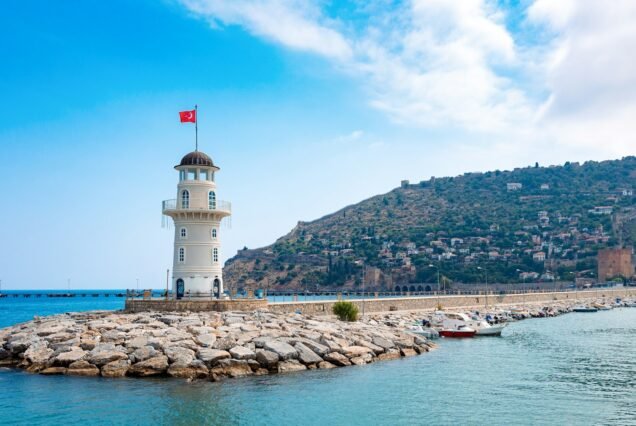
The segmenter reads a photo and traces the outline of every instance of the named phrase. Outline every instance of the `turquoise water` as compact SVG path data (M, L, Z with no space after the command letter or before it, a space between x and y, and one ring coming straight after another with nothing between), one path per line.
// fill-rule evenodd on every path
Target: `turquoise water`
M440 349L426 355L360 367L232 380L220 383L203 382L189 383L166 379L112 379L53 376L47 377L12 371L0 372L0 423L33 424L274 424L278 425L371 424L404 425L427 424L569 424L584 425L607 424L636 424L636 308L624 308L591 314L569 314L556 318L528 320L511 324L501 338L481 338L461 340L440 340Z

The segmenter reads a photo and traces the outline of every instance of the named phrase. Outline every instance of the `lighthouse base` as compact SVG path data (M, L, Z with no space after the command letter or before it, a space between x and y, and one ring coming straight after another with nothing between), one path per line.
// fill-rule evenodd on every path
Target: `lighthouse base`
M196 312L214 312L237 311L253 311L267 308L268 303L266 299L245 299L223 300L166 300L152 299L148 300L128 299L125 303L125 312L132 312L156 311L163 312L181 312L185 311Z

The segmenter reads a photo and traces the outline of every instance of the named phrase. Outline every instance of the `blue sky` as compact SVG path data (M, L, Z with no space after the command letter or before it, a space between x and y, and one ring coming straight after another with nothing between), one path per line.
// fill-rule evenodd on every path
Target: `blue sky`
M396 186L401 179L419 180L472 171L591 159L598 160L634 154L633 128L635 64L622 53L635 45L632 2L614 2L612 8L600 8L595 2L499 1L449 2L430 0L364 2L360 1L235 0L115 1L69 2L29 1L5 3L0 19L0 159L0 183L5 200L0 211L0 276L4 288L64 288L69 277L74 288L133 287L138 277L143 287L162 287L166 268L171 268L172 232L161 228L160 201L174 197L177 174L172 168L193 146L194 128L179 123L177 112L199 104L200 146L222 169L218 177L219 197L233 202L232 226L223 230L223 259L232 256L238 248L268 245L301 220L311 220Z

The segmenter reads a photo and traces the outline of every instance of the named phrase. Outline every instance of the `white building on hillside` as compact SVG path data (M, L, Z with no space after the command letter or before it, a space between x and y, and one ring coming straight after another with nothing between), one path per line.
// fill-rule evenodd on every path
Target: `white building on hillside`
M231 215L231 203L218 200L215 175L220 169L214 165L210 157L198 150L186 155L175 168L180 173L176 199L163 201L163 214L172 218L175 226L172 288L177 300L186 297L209 297L220 298L223 294L222 265L220 259L220 224L222 219Z

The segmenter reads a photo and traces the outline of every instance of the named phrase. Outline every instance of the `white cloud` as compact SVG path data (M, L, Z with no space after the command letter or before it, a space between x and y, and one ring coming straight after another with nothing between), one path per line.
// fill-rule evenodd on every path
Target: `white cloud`
M394 121L410 126L445 127L488 134L513 146L541 139L543 143L592 147L604 155L627 155L633 147L631 136L636 130L636 120L631 119L636 108L636 63L631 54L636 48L636 2L629 0L602 2L591 0L537 0L529 6L521 27L535 33L537 39L520 47L504 22L507 11L493 0L410 0L403 3L385 2L359 2L355 22L345 16L329 17L321 2L294 0L180 0L190 11L216 25L240 25L253 34L289 48L314 53L328 59L338 68L360 79L369 92L369 105L388 114Z
M548 131L555 141L572 146L596 147L601 151L619 155L633 154L636 146L633 136L636 130L636 61L633 54L636 50L636 1L623 1L601 2L585 0L558 2L538 0L531 7L528 14L531 22L542 25L554 33L555 39L553 55L546 64L546 83L550 96L541 109L541 119L538 124Z
M320 21L328 21L320 15L320 11L307 2L290 0L263 0L259 1L239 0L182 0L183 4L191 11L210 20L211 24L215 26L220 22L229 25L240 25L244 27L255 35L264 37L291 48L316 53L337 60L347 60L352 54L351 49L343 36L335 30L330 28Z

